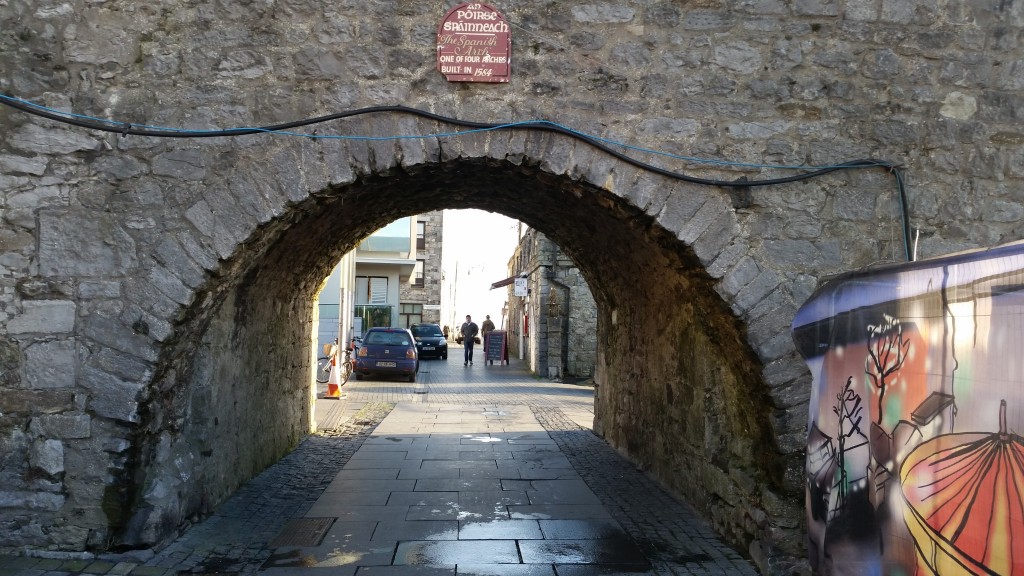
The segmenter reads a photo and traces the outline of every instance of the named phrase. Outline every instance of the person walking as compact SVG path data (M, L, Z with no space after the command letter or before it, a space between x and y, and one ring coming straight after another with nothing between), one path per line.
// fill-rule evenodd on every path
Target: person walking
M473 361L473 349L476 337L479 331L478 327L472 320L470 315L466 315L466 320L462 325L460 329L460 333L462 337L464 349L464 366L472 365Z
M495 325L491 320L489 315L486 315L484 320L481 325L480 331L482 336L482 342L484 346L486 356L488 334L495 329Z

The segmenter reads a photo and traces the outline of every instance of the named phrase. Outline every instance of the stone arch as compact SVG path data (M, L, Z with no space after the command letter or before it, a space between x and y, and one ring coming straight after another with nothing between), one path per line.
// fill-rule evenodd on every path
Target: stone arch
M127 280L124 300L138 304L102 322L135 339L150 337L157 356L138 359L151 364L152 380L138 393L138 414L101 419L128 439L117 479L104 495L107 514L93 529L107 529L120 546L149 546L171 536L188 517L206 513L242 483L285 454L309 431L311 403L309 380L314 294L334 263L364 236L395 218L442 208L475 208L501 212L543 231L570 255L587 278L600 307L596 431L679 494L699 503L737 545L766 538L764 531L741 521L770 494L782 501L795 487L784 485L785 458L778 447L771 417L775 407L762 375L763 365L747 339L748 328L733 310L742 309L742 291L725 295L708 268L730 269L723 261L743 262L729 251L745 244L727 193L719 189L695 186L626 165L565 136L535 131L491 132L461 139L350 143L258 137L260 153L242 162L229 153L170 148L156 157L187 158L205 177L179 219L169 222L147 256L141 249L136 279ZM82 367L100 366L104 353L128 353L116 343L95 342ZM394 129L390 118L366 127L381 134ZM403 129L427 134L437 127L423 121ZM793 516L797 507L791 502L775 509ZM178 183L188 184L187 174L173 174ZM787 543L765 540L766 548Z
M603 389L598 426L607 439L670 486L696 497L720 530L739 544L801 552L799 498L809 376L788 338L792 314L821 276L888 258L895 242L890 178L880 172L835 174L811 183L740 193L691 186L641 171L556 134L518 131L419 141L288 141L267 135L225 139L158 139L102 135L25 117L4 107L0 112L0 183L3 195L4 372L0 375L0 475L16 516L13 539L20 544L74 550L104 546L114 525L125 545L155 541L193 511L199 513L304 433L302 398L293 383L307 368L303 359L270 365L251 350L302 341L306 313L299 297L351 239L336 237L320 256L297 250L305 230L367 232L390 217L443 205L472 207L483 204L467 193L434 204L409 193L398 210L384 202L392 184L427 173L436 185L458 183L463 168L487 167L487 174L525 174L524 185L603 203L624 235L656 249L634 253L628 241L593 254L573 243L607 231L595 223L538 222L603 286ZM1022 48L1002 41L991 55L981 45L1021 18L995 1L959 5L963 18L808 2L766 10L759 2L730 7L636 2L612 6L524 0L506 14L517 27L511 82L500 87L449 83L434 69L436 5L421 2L321 3L310 2L196 3L79 2L71 9L28 0L0 8L0 90L63 109L128 122L195 127L263 124L396 101L473 120L547 118L644 147L754 163L820 165L868 155L902 160L917 179L923 255L1017 239L1021 201L1009 190L1024 177L1018 153L1021 86L990 74L994 61L1019 59ZM240 447L249 465L209 471L223 476L211 499L182 487L176 465L195 470L215 447L173 441L190 417L226 427L231 421L209 409L233 390L217 383L266 367L257 399L291 398L294 414L266 441ZM448 131L451 127L403 117L352 118L339 132L382 136ZM655 403L688 401L735 413L721 422L650 413ZM666 286L648 308L620 297L651 273ZM613 378L622 375L674 382L671 370L686 373L692 386L623 386ZM698 421L711 431L723 424L745 432L705 444ZM270 272L292 274L292 286L266 291ZM658 371L625 362L639 352L656 359ZM728 371L708 364L711 350L727 352ZM755 453L764 460L734 467L731 456ZM767 393L773 414L748 413ZM235 312L271 319L261 328ZM699 166L700 174L723 174L717 167ZM774 170L749 166L751 178Z

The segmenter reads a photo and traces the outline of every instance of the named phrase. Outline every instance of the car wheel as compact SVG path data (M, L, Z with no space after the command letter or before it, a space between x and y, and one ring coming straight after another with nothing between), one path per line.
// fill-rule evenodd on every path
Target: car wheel
M361 374L356 373L355 376L356 380L363 380L364 376Z
M415 373L408 375L408 381L411 383L416 381L416 375Z
M441 357L442 360L447 360L447 354L443 354Z

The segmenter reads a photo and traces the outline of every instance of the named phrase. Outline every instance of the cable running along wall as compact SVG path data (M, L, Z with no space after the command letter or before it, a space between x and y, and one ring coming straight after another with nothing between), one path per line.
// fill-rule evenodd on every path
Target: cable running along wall
M320 139L364 140L369 141L456 137L486 131L511 130L539 130L558 133L582 142L635 167L670 178L700 185L733 188L748 188L770 186L807 180L842 170L881 168L889 172L896 181L904 243L906 261L911 261L910 230L905 184L899 165L890 161L875 159L860 159L827 166L797 166L754 164L711 160L677 155L639 147L584 133L555 122L544 120L532 120L503 123L485 123L444 116L405 106L374 106L267 126L234 128L219 130L187 130L122 122L65 112L15 97L0 94L0 103L27 113L59 122L87 129L127 135L169 138L214 138L264 134ZM398 135L378 137L343 135L329 135L295 132L294 129L358 116L391 113L411 115L466 129L461 131L416 135ZM755 180L740 179L733 181L699 178L653 165L621 152L616 148L668 157L679 160L730 168L751 168L801 171L793 176Z

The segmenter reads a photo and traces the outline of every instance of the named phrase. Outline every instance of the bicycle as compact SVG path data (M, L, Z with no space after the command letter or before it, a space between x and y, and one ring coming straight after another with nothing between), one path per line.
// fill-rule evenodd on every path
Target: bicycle
M333 365L332 361L337 355L337 342L336 340L334 354L320 357L317 361L316 380L319 384L328 383ZM346 384L354 370L354 362L352 358L351 346L344 350L344 358L340 364L339 385Z

